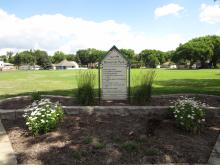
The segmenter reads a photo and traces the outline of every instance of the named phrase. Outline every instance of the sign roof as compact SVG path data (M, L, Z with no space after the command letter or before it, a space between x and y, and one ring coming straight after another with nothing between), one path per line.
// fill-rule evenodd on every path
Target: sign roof
M117 51L122 58L126 60L127 63L129 63L129 61L126 56L122 53L121 52L118 48L114 45L106 54L101 60L101 62L109 55L110 55L111 52L115 50L116 51Z

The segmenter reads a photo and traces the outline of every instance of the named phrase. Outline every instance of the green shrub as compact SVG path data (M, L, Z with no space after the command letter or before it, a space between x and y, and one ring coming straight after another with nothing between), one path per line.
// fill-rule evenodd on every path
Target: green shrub
M39 91L35 91L31 93L32 101L41 100L41 95Z
M155 78L155 74L156 74L155 70L143 70L139 72L141 73L136 74L133 78L133 86L135 86L133 91L132 92L132 101L137 104L145 104L151 98L152 92L152 88L153 82Z
M181 98L176 100L174 103L174 107L171 107L170 110L172 111L174 118L175 118L178 125L179 126L187 131L189 131L193 133L198 133L201 129L204 124L205 120L205 112L203 106L205 105L198 101L197 101L193 98L181 97Z
M26 124L29 130L35 135L39 134L46 133L56 128L56 127L58 123L63 117L64 113L61 106L57 104L50 102L50 100L48 99L41 99L43 100L33 102L33 104L27 108L26 108L24 116L26 121Z
M79 104L82 105L93 105L95 102L96 93L95 91L96 75L93 71L87 70L85 71L80 71L77 77L77 87L76 98Z

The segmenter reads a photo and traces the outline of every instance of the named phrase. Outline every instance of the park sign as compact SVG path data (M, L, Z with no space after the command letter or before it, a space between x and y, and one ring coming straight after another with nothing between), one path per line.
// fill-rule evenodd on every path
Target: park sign
M129 63L126 57L120 52L116 46L113 46L104 57L101 61L101 65L100 66L101 70L101 82L102 80L101 99L104 100L127 100L129 95L130 80L129 82L130 76L130 72ZM99 68L99 72L100 73L100 70ZM100 81L100 78L99 77L99 81ZM128 71L129 68L129 73Z

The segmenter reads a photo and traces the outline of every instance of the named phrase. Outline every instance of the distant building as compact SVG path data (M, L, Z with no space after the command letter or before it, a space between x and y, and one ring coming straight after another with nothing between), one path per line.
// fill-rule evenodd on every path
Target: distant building
M79 67L79 66L75 61L71 61L63 60L64 61L59 62L61 63L55 64L55 67L57 70L62 69L78 69Z
M3 71L4 70L15 70L15 68L14 64L8 63L4 63Z
M169 68L170 66L170 62L166 62L162 64L161 63L160 68Z
M38 65L21 65L20 67L19 65L19 70L39 70L42 68Z
M15 66L13 64L9 63L5 63L2 61L0 61L0 71L14 70L15 70Z
M177 68L180 69L184 69L188 68L187 65L181 64L177 65Z
M173 64L171 64L170 67L170 69L176 69L177 67L177 65Z
M161 66L160 64L160 68L165 68L176 69L177 67L177 65L171 62L167 62L163 63Z

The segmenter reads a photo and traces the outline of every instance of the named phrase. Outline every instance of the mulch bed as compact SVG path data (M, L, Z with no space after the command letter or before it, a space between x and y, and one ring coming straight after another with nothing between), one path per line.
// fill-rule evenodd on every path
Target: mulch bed
M32 103L32 102L31 98L26 98L24 99L20 98L22 99L18 99L7 101L3 101L5 102L0 103L0 109L6 109L4 110L11 109L21 109L26 107ZM169 106L173 105L173 103L171 103L179 98L179 96L173 95L168 95L165 97L152 97L150 101L147 104L146 102L146 106ZM195 96L194 98L197 100L202 101L200 102L205 103L209 106L220 107L220 97L202 96ZM57 97L49 99L53 102L59 102L64 106L74 106L78 105L74 99L72 98L61 98ZM128 101L103 101L102 100L101 105L106 106L119 105L121 106L126 105L124 106L129 105Z
M206 126L202 132L198 135L193 135L176 128L175 124L172 119L167 118L154 115L131 115L124 117L115 115L101 116L83 114L72 116L66 116L55 131L46 134L33 137L27 129L23 119L9 120L3 120L3 124L5 127L17 156L18 163L29 164L35 164L39 163L51 165L95 164L131 164L164 163L207 163L209 157L220 131L220 121L213 119L207 122Z

